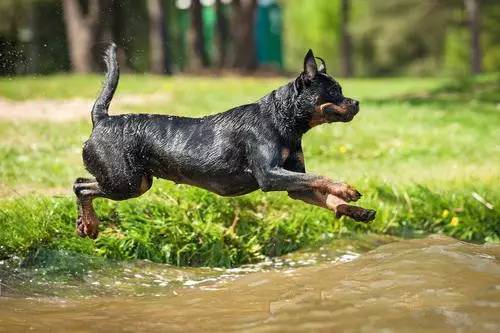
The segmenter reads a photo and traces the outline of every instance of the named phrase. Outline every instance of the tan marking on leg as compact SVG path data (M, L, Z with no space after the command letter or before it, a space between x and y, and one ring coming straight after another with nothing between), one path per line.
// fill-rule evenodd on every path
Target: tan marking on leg
M286 148L282 148L281 153L282 161L284 161L289 157L290 153L290 149L285 147Z
M345 201L340 198L336 196L331 194L327 194L325 197L325 203L328 208L336 212L339 205L346 204L346 201Z
M315 190L317 190L325 194L329 193L335 196L339 197L348 202L353 201L357 201L362 195L353 187L345 183L338 182L334 182L326 177L321 178L316 180L311 183L311 187Z
M300 162L303 166L305 161L304 154L302 152L300 152L296 154L296 157L299 162Z
M97 238L98 234L98 226L100 222L94 210L91 198L81 202L81 223L77 226L79 234L82 236L88 236L93 239Z
M346 202L340 198L335 196L331 194L325 194L315 190L316 191L303 191L289 192L289 196L294 199L303 201L309 204L312 204L336 212L338 205L346 204Z
M144 193L150 189L152 185L152 178L147 176L143 176L141 180L141 183L139 189L139 195L143 194Z
M343 216L347 216L357 221L368 222L375 218L375 211L356 206L350 205L347 202L336 196L331 194L324 194L318 191L309 192L296 192L291 194L290 197L324 208L328 209L336 213L336 217L339 218Z
M322 177L318 179L311 182L310 186L315 190L319 191L325 194L329 191L329 186L333 184L333 182L327 178L326 177Z

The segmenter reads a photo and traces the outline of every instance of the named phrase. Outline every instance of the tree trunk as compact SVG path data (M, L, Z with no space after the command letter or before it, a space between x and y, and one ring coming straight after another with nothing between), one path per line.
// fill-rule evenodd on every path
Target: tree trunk
M157 74L171 74L170 66L167 55L166 33L165 16L164 8L162 0L148 0L149 24L150 55L150 64L151 72Z
M470 33L471 38L470 51L470 65L472 73L476 74L481 72L481 63L482 55L480 43L480 7L479 0L464 0L467 13L468 17L468 22Z
M227 44L229 35L228 26L228 22L226 17L224 13L222 2L221 0L216 0L215 4L216 20L216 34L215 38L216 48L216 58L217 65L220 69L226 65L227 48Z
M255 19L257 4L257 0L232 0L232 18L231 27L233 39L234 53L233 65L234 67L246 70L253 70L257 68L257 56L254 32Z
M196 71L208 66L208 59L206 51L204 38L203 33L203 24L202 9L201 5L200 0L192 0L190 10L191 18L191 22L190 29L188 33L188 45L189 67L190 71Z
M86 15L83 13L78 0L63 0L64 14L64 18L66 25L67 36L70 52L70 57L72 68L77 73L90 73L94 68L92 53L92 49L96 41L100 29L98 26L102 2L98 0L88 0L88 10Z
M345 77L349 77L353 75L352 50L352 39L349 31L350 9L350 0L341 0L341 15L340 32L341 38L340 42L341 58L341 75Z
M29 56L30 61L27 62L27 67L26 69L28 73L39 73L39 54L40 54L38 37L36 12L37 8L37 3L34 3L29 7L28 12L28 20L29 30L32 34L29 40L29 44L28 48Z

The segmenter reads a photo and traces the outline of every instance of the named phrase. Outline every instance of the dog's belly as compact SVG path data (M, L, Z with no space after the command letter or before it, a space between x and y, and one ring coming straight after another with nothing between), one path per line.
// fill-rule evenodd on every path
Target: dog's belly
M209 175L205 174L199 175L185 175L180 172L174 173L163 173L159 175L155 175L156 177L167 179L179 184L186 184L202 188L223 196L236 196L246 194L256 190L260 187L250 171L239 174L223 174Z
M186 179L183 183L199 187L205 189L223 196L236 196L246 194L254 191L259 188L258 184L252 175L226 175L218 177L213 177L206 179Z
M149 165L151 173L154 177L170 180L178 184L186 184L202 188L223 196L234 196L246 194L257 190L259 186L251 170L245 165L240 164L236 158L230 164L226 159L223 163L220 159L206 160L202 159L198 160L194 159L192 160L176 157L178 158L158 159L151 159Z

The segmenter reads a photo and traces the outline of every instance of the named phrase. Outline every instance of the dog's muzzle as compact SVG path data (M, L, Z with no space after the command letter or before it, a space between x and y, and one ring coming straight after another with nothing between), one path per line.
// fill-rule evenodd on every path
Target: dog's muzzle
M328 122L333 122L337 121L346 122L351 121L354 117L359 111L359 102L355 100L349 98L345 98L340 104L330 103L325 103L320 106L321 110L325 116Z

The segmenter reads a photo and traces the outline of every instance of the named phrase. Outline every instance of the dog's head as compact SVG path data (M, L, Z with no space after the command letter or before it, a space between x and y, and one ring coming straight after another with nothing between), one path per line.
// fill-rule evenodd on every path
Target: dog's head
M304 61L304 68L302 73L295 80L293 84L295 92L295 104L297 107L298 116L307 121L310 128L323 123L340 122L350 122L359 110L359 102L350 98L344 97L341 86L330 76L326 73L326 66L324 62L321 58L316 58L321 61L319 67L311 49L306 54Z

